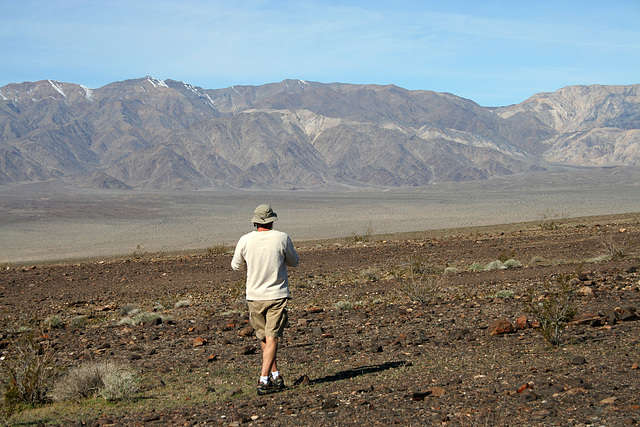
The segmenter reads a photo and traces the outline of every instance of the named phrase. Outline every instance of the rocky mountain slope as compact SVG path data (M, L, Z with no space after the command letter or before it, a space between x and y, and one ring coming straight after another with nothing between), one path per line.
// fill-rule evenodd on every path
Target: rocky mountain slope
M640 165L640 86L578 86L535 95L518 105L490 109L451 94L408 90L395 86L328 84L291 80L260 86L234 86L224 89L208 90L177 81L144 78L113 83L97 89L49 80L11 84L0 88L0 184L59 179L94 188L190 189L203 188L321 188L340 186L417 186L437 182L472 180L544 170L549 163L586 166Z

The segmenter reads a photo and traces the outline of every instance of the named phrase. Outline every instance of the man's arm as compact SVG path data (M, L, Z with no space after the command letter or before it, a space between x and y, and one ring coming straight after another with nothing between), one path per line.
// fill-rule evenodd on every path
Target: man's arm
M292 243L291 239L287 236L286 240L285 249L285 262L287 266L294 267L298 265L300 260L299 256L296 251Z
M235 249L233 258L231 262L231 266L233 270L240 270L245 262L244 255L243 257L242 251L243 253L241 242L239 241Z

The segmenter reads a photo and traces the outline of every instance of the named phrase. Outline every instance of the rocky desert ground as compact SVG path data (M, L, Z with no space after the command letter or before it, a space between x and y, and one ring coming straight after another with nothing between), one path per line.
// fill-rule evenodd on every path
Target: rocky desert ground
M55 392L71 369L107 361L127 368L136 376L138 388L128 400L107 401L99 395L18 408L5 420L9 425L118 426L151 425L293 425L582 426L630 426L640 422L640 272L640 213L566 219L552 219L516 224L385 235L360 235L298 244L302 264L291 270L290 322L279 352L280 367L288 387L280 393L259 397L254 390L261 356L249 326L242 293L243 273L230 271L231 247L219 245L205 251L172 255L139 251L122 258L19 266L4 265L0 275L1 349L3 366L19 357L20 343L31 336L42 350L40 356L52 354L50 376ZM541 306L562 300L554 291L562 282L575 314L555 346L543 337Z

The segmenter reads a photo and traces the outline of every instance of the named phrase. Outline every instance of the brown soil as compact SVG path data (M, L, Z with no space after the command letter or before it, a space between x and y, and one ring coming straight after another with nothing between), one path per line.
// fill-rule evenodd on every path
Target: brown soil
M260 397L254 391L260 360L256 339L238 334L248 324L241 292L244 273L230 271L230 253L165 256L142 254L125 259L10 268L0 272L0 308L5 324L2 354L8 358L20 326L59 314L66 326L45 331L39 340L51 344L62 367L75 367L89 360L119 360L135 368L141 379L140 397L136 402L113 404L51 404L46 408L26 409L12 421L69 425L438 425L627 425L640 421L640 321L629 314L640 307L638 242L640 230L636 214L560 221L547 224L522 224L388 236L368 236L368 242L327 241L298 243L301 265L291 271L290 325L280 347L279 362L289 388L281 393ZM565 274L570 275L579 317L589 319L569 325L559 346L550 345L536 328L517 329L514 333L490 335L491 323L501 318L513 324L526 310L529 295L544 296L545 287ZM442 277L437 297L425 303L412 301L405 290L407 282L398 276L409 259L428 259L432 265L459 269ZM130 325L120 323L126 304L164 316L162 324ZM471 263L486 263L501 258L519 259L523 266L502 270L469 272ZM621 256L610 261L584 262L613 249ZM74 325L79 316L87 316L87 325Z

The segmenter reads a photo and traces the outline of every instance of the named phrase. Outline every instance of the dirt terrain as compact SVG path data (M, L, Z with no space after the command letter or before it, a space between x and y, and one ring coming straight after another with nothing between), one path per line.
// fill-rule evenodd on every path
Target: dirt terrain
M122 259L13 267L7 264L0 274L1 349L7 359L16 340L36 328L40 342L54 348L57 365L68 369L90 361L113 360L133 367L140 380L140 390L133 401L110 403L99 397L73 402L55 402L16 413L8 421L13 425L313 425L435 425L454 426L497 425L619 426L640 423L640 322L636 313L640 314L640 214L633 214L475 228L297 243L302 263L291 271L290 323L279 351L280 367L288 386L282 393L259 397L255 391L260 359L257 342L250 334L242 291L244 273L230 271L231 248L215 247L206 252L174 255L136 252ZM535 316L528 311L530 296L540 303L551 296L546 288L558 283L563 276L570 283L577 316L562 335L561 344L554 346L543 338ZM420 302L406 290L411 282L408 266L418 260L428 262L433 293ZM516 259L511 268L490 270L476 268L496 260ZM495 320L504 320L515 326L519 320L522 327L506 334L495 330ZM132 306L148 315L140 323L130 322ZM52 315L62 322L50 328Z

